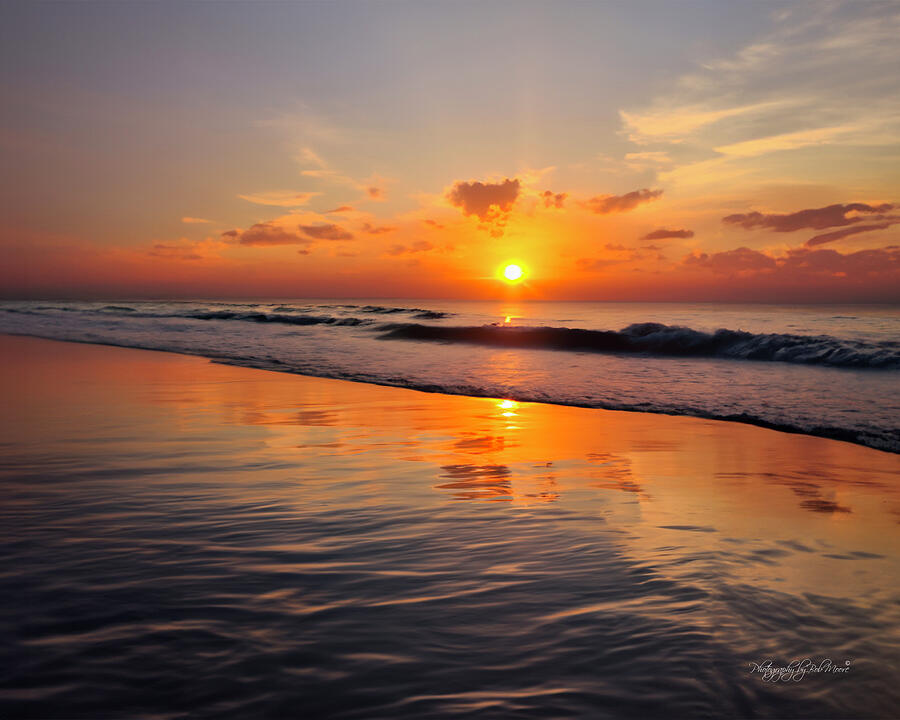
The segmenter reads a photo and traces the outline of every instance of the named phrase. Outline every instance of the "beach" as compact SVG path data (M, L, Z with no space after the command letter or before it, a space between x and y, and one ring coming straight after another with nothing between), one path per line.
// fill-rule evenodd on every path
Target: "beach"
M218 364L199 357L0 335L2 397L2 628L0 717L411 717L890 717L898 706L900 456L855 444L722 421L432 393Z

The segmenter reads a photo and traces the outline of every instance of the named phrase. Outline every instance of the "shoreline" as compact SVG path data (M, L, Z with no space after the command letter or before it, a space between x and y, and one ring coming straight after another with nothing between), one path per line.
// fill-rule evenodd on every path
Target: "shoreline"
M757 418L731 415L721 416L713 414L657 411L635 408L547 401L543 399L530 397L516 392L507 398L519 402L611 412L624 412L666 417L682 417L750 426L785 434L819 438L865 448L893 455L900 455L900 446L886 446L882 444L861 441L855 432L841 428L819 427L809 429L771 422ZM338 377L278 368L276 362L266 366L245 363L226 357L217 357L210 354L186 352L90 340L64 339L25 333L0 332L0 336L33 338L56 342L119 348L169 354L178 356L203 358L213 363L246 369L259 370L293 376L344 381L378 387L384 387L452 397L491 398L496 396L448 392L446 388L436 388L427 385L378 383L368 379L349 377Z

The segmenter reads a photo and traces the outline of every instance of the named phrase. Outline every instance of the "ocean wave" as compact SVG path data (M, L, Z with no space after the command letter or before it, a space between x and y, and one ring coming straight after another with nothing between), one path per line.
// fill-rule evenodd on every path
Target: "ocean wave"
M372 324L375 320L352 318L336 318L321 315L295 314L312 308L301 306L280 305L269 310L258 309L260 305L250 304L227 304L225 309L193 310L182 312L158 312L143 310L141 306L109 305L96 307L45 305L17 308L0 308L8 313L41 315L47 312L71 312L88 315L141 317L146 318L179 318L213 320L242 320L258 322L279 322L299 325L316 324L355 325ZM409 314L412 318L431 320L451 317L455 313L418 308L342 304L338 305L320 305L315 309L328 309L357 312L361 314L382 315Z
M261 323L275 323L304 326L315 325L356 326L374 324L374 320L350 317L341 318L332 316L310 315L291 315L275 313L255 312L241 312L220 310L218 311L203 311L179 314L168 314L148 315L152 317L181 318L203 320L232 320Z
M787 334L756 334L739 330L720 329L711 333L684 327L647 322L633 324L619 331L612 331L557 327L512 327L493 325L475 327L441 326L418 324L388 324L380 326L382 339L465 343L489 346L583 352L612 353L639 353L664 356L721 358L739 360L772 361L846 368L900 370L900 342L884 341L845 340L826 335L810 336Z

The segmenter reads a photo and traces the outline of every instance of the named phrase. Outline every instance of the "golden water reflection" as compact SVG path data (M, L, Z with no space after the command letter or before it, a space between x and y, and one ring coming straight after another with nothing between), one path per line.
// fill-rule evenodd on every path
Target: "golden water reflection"
M223 469L216 477L252 502L323 503L333 506L490 502L537 512L543 507L571 511L629 534L631 547L661 558L669 547L721 550L717 557L735 557L734 567L717 567L715 572L739 572L776 582L861 583L861 573L877 578L896 557L900 505L898 456L840 442L781 433L745 425L688 418L581 409L496 399L455 397L231 367L190 357L7 337L0 347L5 368L2 390L10 408L0 427L8 445L24 452L57 453L68 462L102 460L114 472L118 455L149 466L163 453ZM514 356L498 352L496 370L501 375L515 370Z

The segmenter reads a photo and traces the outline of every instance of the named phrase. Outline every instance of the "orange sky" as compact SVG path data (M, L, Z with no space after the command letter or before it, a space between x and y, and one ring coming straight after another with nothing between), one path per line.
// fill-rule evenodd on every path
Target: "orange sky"
M566 5L555 15L539 4L523 3L514 20L488 29L470 25L478 8L462 2L454 11L399 2L388 6L217 6L116 9L82 3L77 25L65 5L4 5L2 84L13 104L0 117L0 152L5 160L0 283L4 297L405 297L660 300L900 302L900 59L900 10L893 4L833 5L811 14L803 3L727 7L704 2L684 3L676 16L661 3ZM498 268L511 261L523 265L526 281L513 289L498 279ZM342 54L322 63L318 51L342 38ZM232 30L253 18L243 42L229 43ZM506 3L488 3L483 18L502 18ZM624 33L637 47L615 40Z

